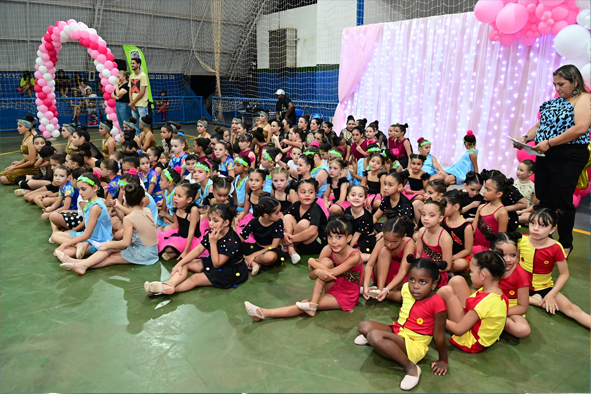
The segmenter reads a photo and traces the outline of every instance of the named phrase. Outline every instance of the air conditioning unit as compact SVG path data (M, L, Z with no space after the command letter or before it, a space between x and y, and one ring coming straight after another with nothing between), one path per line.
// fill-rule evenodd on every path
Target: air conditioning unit
M269 31L269 64L271 69L297 68L297 29L291 28L283 28L280 29Z

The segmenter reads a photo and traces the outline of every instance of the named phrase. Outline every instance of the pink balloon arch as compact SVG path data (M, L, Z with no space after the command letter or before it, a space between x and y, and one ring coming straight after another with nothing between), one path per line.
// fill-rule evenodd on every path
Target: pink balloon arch
M60 133L60 126L58 122L58 113L56 105L55 84L56 67L58 56L63 43L76 40L87 49L88 54L93 58L97 71L101 77L101 83L103 87L103 97L105 101L105 109L107 116L114 124L111 133L118 142L120 138L120 128L116 113L116 102L112 97L117 79L118 70L114 62L114 56L104 40L98 35L95 29L90 28L85 24L71 19L66 22L62 21L56 22L54 26L49 26L46 33L42 38L41 43L37 52L35 79L36 85L34 89L36 93L37 116L40 123L39 128L45 138L53 137L57 138Z

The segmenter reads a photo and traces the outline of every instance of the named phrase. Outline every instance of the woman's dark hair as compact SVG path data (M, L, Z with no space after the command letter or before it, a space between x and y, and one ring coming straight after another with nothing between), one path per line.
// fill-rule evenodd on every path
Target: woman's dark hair
M333 213L329 216L327 225L325 231L326 235L335 234L345 235L346 236L353 235L353 217L350 215L342 215Z
M102 122L100 123L104 123L105 124L112 129L113 127L113 122L111 120L105 119L100 121Z
M470 262L481 270L486 269L491 275L493 279L500 280L505 272L506 270L506 263L503 257L499 253L489 250L475 254Z
M377 137L378 130L379 132L379 122L380 121L376 120L372 122L366 127L366 129L371 127L375 132Z
M299 136L301 141L305 141L306 140L306 136L304 131L298 127L295 127L291 129L291 132L298 135Z
M273 146L270 146L265 148L265 151L269 154L272 159L275 159L280 152L279 149Z
M209 214L215 214L221 217L223 221L228 220L230 225L236 216L237 212L236 207L232 205L228 204L214 204L209 210Z
M314 118L310 121L313 122L319 126L320 128L322 124L322 119L320 118Z
M520 239L522 238L522 234L517 232L509 232L495 233L489 232L485 234L486 239L490 242L490 249L494 251L499 244L506 243L510 243L517 247Z
M238 141L241 142L248 142L249 144L252 143L252 135L248 133L241 135L238 137Z
M198 163L199 159L198 156L193 154L189 154L191 155L187 155L186 159L185 157L185 162L190 161L197 161Z
M348 115L347 118L346 122L348 123L350 121L355 121L355 117L354 119L353 115Z
M310 172L314 167L315 162L314 157L314 155L312 154L305 154L309 149L305 150L307 151L303 151L299 158L299 159L304 160L305 164L309 166L310 166Z
M190 197L192 200L192 202L195 202L195 199L198 193L200 188L200 184L196 183L191 183L188 181L182 181L176 188L180 187L186 190L187 197Z
M476 138L472 130L468 130L466 134L463 139L464 142L468 144L475 144L476 142Z
M510 189L514 182L512 178L507 178L504 174L497 170L491 170L489 171L485 169L481 173L482 177L485 182L491 180L494 184L497 191L502 193L503 198L507 195Z
M95 184L93 185L88 184L90 185L88 186L97 186L98 190L101 187L99 178L93 173L91 172L87 172L83 174L82 175L87 178Z
M322 143L321 143L319 147L320 151L325 152L327 152L331 150L333 146L326 142Z
M52 146L48 145L44 145L39 152L40 157L44 159L50 158L57 153L56 149Z
M266 178L269 174L269 171L266 169L256 168L250 172L250 176L252 176L254 174L259 174L264 182Z
M414 229L414 225L411 219L407 216L399 216L395 215L388 218L383 226L383 233L391 233L396 235L400 237L404 237L406 235L412 236Z
M61 154L53 154L50 158L50 160L57 162L59 165L63 165L65 162L65 155Z
M32 137L33 144L36 139L40 139L44 140L46 146L50 146L52 145L50 141L48 141L45 137L40 134L37 134Z
M309 179L304 179L297 182L296 185L296 190L299 190L301 186L302 186L305 184L309 184L313 185L314 189L317 190L318 186L318 182L313 178L307 178Z
M79 167L82 167L84 164L84 157L80 154L76 152L72 152L68 155L70 156L70 161L72 161L76 163Z
M420 160L424 163L426 159L426 157L420 154L411 154L409 157L410 160L416 159Z
M152 118L150 114L144 115L146 116L141 117L141 121L149 126L151 126L152 122Z
M467 205L468 193L457 189L453 189L444 193L442 201L443 204L459 205L461 211L462 208Z
M448 264L444 261L436 262L429 258L416 258L411 253L407 257L407 262L410 264L409 271L413 269L424 269L431 273L431 277L434 282L438 280L440 275L440 270L445 270Z
M119 169L118 162L112 159L106 159L102 161L101 166L103 166L108 170L112 172L112 173L116 175L119 171Z
M162 171L161 179L164 178L167 180L169 180L165 173L166 172L169 174L172 179L172 181L175 185L179 183L181 180L181 175L176 171L170 168L167 168Z
M225 177L219 176L214 176L212 179L212 190L220 189L225 190L231 190L234 179L232 176Z
M85 173L92 171L92 168L88 168L81 167L74 169L71 174L72 178L75 179L76 179Z
M465 184L468 185L474 184L483 185L484 181L482 177L479 173L473 171L469 171L466 175Z
M397 123L392 125L389 127L398 128L405 134L409 126L408 123L403 124Z
M324 121L323 124L325 124L328 128L332 130L333 126L334 126L333 123L332 123L329 121Z
M89 133L86 128L86 126L81 126L81 127L76 129L72 134L77 134L79 138L84 138L84 139L86 142L90 142L91 139Z
M131 173L127 173L122 175L121 174L120 180L125 181L129 182L127 183L132 183L138 185L140 185L140 179L138 175L130 174Z
M60 165L55 168L54 173L58 170L62 170L66 172L67 174L67 176L69 176L71 175L71 171L68 167L63 165Z
M89 158L93 157L92 152L92 147L89 143L85 141L77 148L77 152L81 154L84 157Z
M325 144L327 142L327 138L326 135L323 130L320 129L316 131L315 130L314 135L320 136L321 141L320 145Z
M574 90L576 90L578 94L582 92L588 92L585 86L585 83L582 75L580 71L576 66L571 64L567 64L562 66L556 70L553 74L553 76L559 76L565 79L574 85ZM576 96L575 94L572 95Z
M357 121L359 124L360 125L356 127L362 127L362 130L365 130L367 123L367 119L365 118L361 118L363 119L357 119Z
M128 155L124 157L123 158L121 163L122 165L125 163L131 163L133 168L138 168L139 166L139 158L136 156L132 156Z
M273 214L280 205L279 201L274 198L269 196L264 197L260 198L258 204L253 206L253 215L256 217L260 217L265 214L269 215Z
M562 215L562 211L558 210L559 211L553 211L548 208L537 208L530 214L528 222L537 221L537 222L547 226L553 227L557 226L559 220Z
M436 179L429 181L425 186L425 191L427 187L432 187L435 191L437 193L445 193L447 189L447 188L444 181L440 179Z
M307 126L308 131L309 130L310 118L310 116L306 114L299 117L303 119L304 119L305 122Z
M354 133L356 130L361 136L365 136L365 132L364 128L360 125L361 126L355 126L351 131L351 133Z
M264 130L262 128L258 127L256 129L252 131L253 139L257 140L258 142L263 143L265 142Z
M147 153L143 152L138 154L138 160L141 161L141 159L148 159L149 161L149 157Z
M525 160L524 160L519 164L523 164L526 166L527 170L532 172L533 174L535 171L535 163L533 160L527 159Z
M136 141L132 140L125 140L127 141L123 142L122 147L126 150L132 150L134 149L139 150L139 147Z
M409 176L408 172L406 171L401 172L397 172L394 170L395 171L391 171L387 176L388 177L392 177L400 184L404 184Z
M445 204L442 202L431 199L433 198L429 198L425 201L424 205L429 205L427 204L434 205L435 205L439 211L440 215L443 216L444 216L445 210Z
M159 158L160 156L163 152L162 148L158 147L151 147L147 149L148 152L152 152L155 157Z
M139 185L132 183L128 183L124 188L125 193L125 197L126 203L130 206L140 206L145 196L145 191L143 187Z
M346 140L341 136L339 136L334 139L334 143L335 147L339 147L344 140L346 144Z
M195 140L195 144L199 147L204 151L210 147L211 141L209 138L205 138L201 137Z

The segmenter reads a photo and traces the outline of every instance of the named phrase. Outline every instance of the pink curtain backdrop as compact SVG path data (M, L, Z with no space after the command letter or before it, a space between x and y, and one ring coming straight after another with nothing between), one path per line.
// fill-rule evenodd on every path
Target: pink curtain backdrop
M358 87L362 77L365 75L367 68L372 56L375 52L379 40L381 35L383 24L372 24L351 28L346 28L343 30L339 71L339 80L338 89L339 103L346 103ZM340 131L344 126L348 114L343 105L339 104L336 109L334 116L333 123L336 125L334 129Z
M507 48L488 39L490 26L477 21L472 12L403 21L384 24L374 52L369 54L371 59L366 68L358 67L362 75L346 75L350 67L341 67L339 75L339 93L340 103L335 114L335 130L342 130L347 115L351 114L356 118L366 118L370 121L379 120L381 130L387 134L388 125L396 123L409 123L407 137L417 152L416 141L421 136L432 141L432 153L445 169L454 163L465 151L462 140L467 130L472 129L476 135L480 169L498 169L513 177L517 163L515 151L506 136L518 137L523 135L536 123L539 106L554 95L552 72L567 61L554 50L554 36L543 36L530 48L516 43ZM342 48L355 48L360 37L353 33L359 28L350 28L343 33ZM359 80L359 85L349 87L354 93L341 96L341 86L345 86L345 79L353 82ZM342 53L341 62L352 55Z

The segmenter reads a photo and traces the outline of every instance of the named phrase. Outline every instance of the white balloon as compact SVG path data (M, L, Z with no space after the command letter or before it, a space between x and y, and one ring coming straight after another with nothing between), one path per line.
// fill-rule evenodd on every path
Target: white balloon
M99 63L96 67L97 72L102 73L105 68L103 64Z
M43 65L40 66L38 71L42 74L46 74L48 71L47 67Z
M118 133L118 129L117 131L114 127L110 132L111 135L116 136Z
M50 123L49 119L48 119L44 117L45 118L41 118L40 121L40 123L44 125L48 125Z
M119 134L120 132L119 127L118 129L115 125L112 130L113 130L117 133L115 134Z
M70 26L71 25L66 25L65 27L64 25L63 32L64 32L69 35L72 30Z
M591 63L588 63L581 68L580 69L581 73L583 77L583 79L586 85L590 85L591 83Z
M88 30L89 34L97 34L97 31L93 28L89 28Z
M589 0L576 0L575 4L581 9L589 9L590 7L590 5Z
M588 27L586 26L585 25L585 19L589 16L590 12L590 10L588 9L581 9L577 16L576 20L578 24L584 27Z
M52 91L55 91L55 80L51 79L53 80L48 81L48 86L52 87Z
M110 70L104 69L101 73L103 77L108 78L112 75L111 74Z
M121 136L120 134L117 134L115 137L116 142L120 142Z
M52 137L54 138L58 138L60 135L60 131L58 130L53 130L51 133Z
M80 29L80 25L79 27L78 23L73 23L69 25L69 26L71 30L72 31L76 31Z
M47 81L51 81L53 77L52 76L52 75L46 72L43 75L43 79L45 79Z
M95 59L93 62L96 67L99 63L99 61Z
M578 68L580 69L588 63L589 63L589 59L587 53L584 53L584 54L575 58L570 58L563 62L565 64L570 64L574 65Z
M45 118L45 116L42 112L38 111L37 116L37 118L41 120L43 118Z
M117 77L113 75L111 75L108 79L109 83L113 85L117 82Z
M84 23L83 22L79 22L78 24L80 28L79 30L86 30L86 31L88 30L88 26Z
M39 49L37 52L38 57L41 58L42 54L42 53Z
M37 65L42 66L46 63L39 57L38 57L35 62L36 62Z
M62 43L65 43L70 41L69 34L65 32L62 31L61 35L60 33L60 38Z
M590 61L591 61L591 46L587 46L587 55Z
M53 124L49 124L46 126L46 130L51 132L55 130L55 126Z
M578 57L586 53L586 48L589 44L591 36L588 30L579 25L571 25L564 28L556 35L555 42L555 49L560 55L569 59Z

